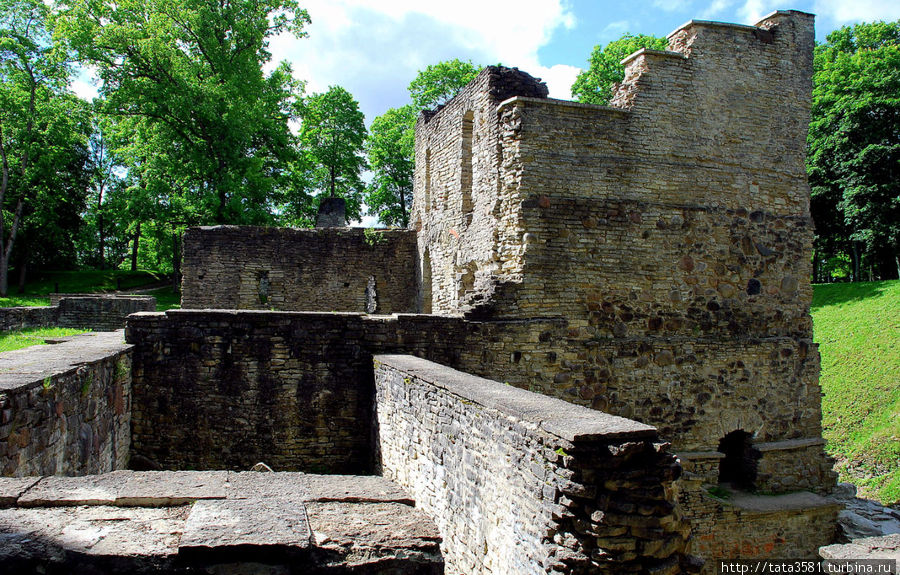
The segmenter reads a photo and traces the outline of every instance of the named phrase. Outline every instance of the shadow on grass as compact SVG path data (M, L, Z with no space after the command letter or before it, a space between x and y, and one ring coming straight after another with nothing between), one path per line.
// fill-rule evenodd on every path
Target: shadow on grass
M855 282L824 284L815 284L813 299L811 307L813 311L826 306L843 304L849 302L854 302L881 296L888 284L898 280L867 282Z

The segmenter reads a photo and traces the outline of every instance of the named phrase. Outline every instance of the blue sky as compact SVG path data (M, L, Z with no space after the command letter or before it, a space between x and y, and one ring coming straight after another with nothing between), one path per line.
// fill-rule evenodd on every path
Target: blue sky
M342 85L357 98L368 122L390 107L398 107L408 102L407 86L419 70L432 63L451 58L469 59L480 64L500 63L522 69L547 81L553 97L568 98L570 85L595 45L608 43L626 32L664 36L692 18L751 24L776 9L794 9L817 14L817 38L822 41L827 33L841 26L863 21L900 19L900 0L801 0L788 4L766 0L633 0L627 3L592 0L458 0L435 2L429 0L299 0L313 19L306 38L281 37L273 39L270 47L275 59L290 61L296 77L307 81L307 92L325 91L330 85ZM95 91L82 77L75 85L76 92L88 97Z

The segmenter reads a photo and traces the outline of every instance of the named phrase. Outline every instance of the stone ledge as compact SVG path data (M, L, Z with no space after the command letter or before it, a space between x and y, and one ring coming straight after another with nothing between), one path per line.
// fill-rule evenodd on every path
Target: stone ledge
M754 444L754 448L761 452L781 451L786 450L801 449L816 446L824 446L826 442L824 438L804 438L802 439L796 439L762 443Z
M375 361L410 374L437 387L459 396L463 399L513 416L536 425L547 432L571 442L604 439L640 439L656 437L656 428L638 422L594 410L558 399L534 393L494 381L468 374L416 357L404 355L375 355Z
M739 508L742 512L759 513L782 513L786 511L799 511L822 508L840 508L841 506L826 498L817 494L805 491L779 495L760 495L739 491L732 491L730 499L720 499L724 504Z
M125 343L122 329L114 332L95 332L80 335L58 345L36 346L0 354L0 391L22 390L42 385L46 378L70 373L82 366L94 363L131 349L133 346Z
M685 60L686 58L683 53L665 50L655 50L646 48L642 48L625 57L619 63L624 66L636 58L643 56L653 56L665 58L669 58L675 60Z
M853 539L849 544L838 544L830 545L819 548L819 555L828 563L836 566L841 564L841 561L862 559L869 560L893 560L894 564L891 573L896 574L900 565L900 534L885 535L887 536ZM834 573L844 572L835 570Z
M586 110L592 110L600 112L604 112L623 117L630 115L630 111L621 108L559 99L547 98L540 98L521 96L514 96L501 102L497 107L498 113L507 107L519 103L534 103L544 105L559 107L578 108Z

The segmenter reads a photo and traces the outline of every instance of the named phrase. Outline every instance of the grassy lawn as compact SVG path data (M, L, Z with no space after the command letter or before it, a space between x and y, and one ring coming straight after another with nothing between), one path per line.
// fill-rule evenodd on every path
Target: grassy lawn
M62 293L88 293L109 292L119 290L130 290L165 280L166 276L158 272L144 270L135 272L119 270L81 270L77 271L42 272L25 284L25 294L17 294L17 286L11 285L9 297L0 298L0 307L37 306L49 306L49 294L58 291ZM155 290L149 294L157 297L157 309L161 311L180 306L180 296L174 293L170 287Z
M887 504L900 503L900 281L814 285L813 315L816 341L819 345L822 358L823 424L829 452L836 457L841 479L859 485L861 493Z
M76 329L66 328L51 327L47 328L31 328L18 331L6 332L0 332L0 352L10 351L24 348L36 345L45 345L44 339L50 337L57 337L75 335L86 332L84 329Z

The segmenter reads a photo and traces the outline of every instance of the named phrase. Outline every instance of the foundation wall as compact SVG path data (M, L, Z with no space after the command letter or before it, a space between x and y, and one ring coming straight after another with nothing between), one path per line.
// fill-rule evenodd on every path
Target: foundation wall
M417 265L415 233L405 230L365 230L357 228L294 229L218 226L189 229L185 234L182 291L182 309L257 309L261 310L362 312L384 314L417 311Z
M682 522L670 496L680 470L650 427L475 377L411 356L375 356L376 404L382 471L406 488L441 529L448 573L566 573L678 572L690 529Z
M80 475L102 473L124 468L128 461L130 435L131 381L131 365L130 346L123 344L121 332L82 335L62 344L29 348L0 354L0 472L4 476L22 477L32 475Z

